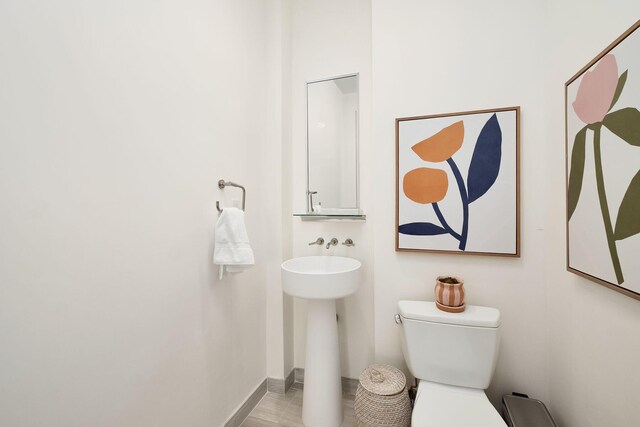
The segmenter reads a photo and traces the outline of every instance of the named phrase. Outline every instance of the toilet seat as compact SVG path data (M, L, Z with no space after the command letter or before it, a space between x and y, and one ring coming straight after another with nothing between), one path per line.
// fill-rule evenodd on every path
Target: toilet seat
M506 427L506 424L488 399L483 390L441 384L420 380L412 416L412 427Z

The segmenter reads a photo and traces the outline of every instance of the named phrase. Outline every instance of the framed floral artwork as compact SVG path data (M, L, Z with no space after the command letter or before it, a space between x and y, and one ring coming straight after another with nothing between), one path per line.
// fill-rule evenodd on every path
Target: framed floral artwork
M404 118L396 119L396 251L419 251L518 257L519 250L519 107L504 108Z
M567 267L569 271L635 298L640 299L640 213L640 98L640 20L628 30L574 76L565 84L567 228Z

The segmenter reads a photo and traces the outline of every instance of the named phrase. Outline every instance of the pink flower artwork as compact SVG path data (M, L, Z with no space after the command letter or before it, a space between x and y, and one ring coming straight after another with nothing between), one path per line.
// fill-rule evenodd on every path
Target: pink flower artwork
M624 283L624 276L616 242L640 233L640 223L638 214L639 206L637 194L640 194L640 170L636 173L625 193L616 218L612 218L607 197L604 179L604 170L602 158L602 131L603 127L623 141L633 146L640 146L640 112L637 108L626 107L610 112L623 92L629 71L627 70L619 76L617 61L613 54L608 54L595 64L593 70L585 72L579 84L575 100L572 105L578 119L587 125L576 133L571 154L571 167L568 178L568 219L570 220L578 204L583 183L586 160L587 131L591 130L593 134L594 172L597 190L609 252L618 285Z
M567 219L567 267L569 271L633 296L640 300L640 265L637 261L640 244L640 157L640 110L639 104L640 65L638 61L640 49L640 20L633 26L583 68L565 84L565 100Z
M598 123L602 121L609 110L615 93L618 82L618 68L614 55L608 54L601 59L592 71L587 71L581 80L575 100L572 105L578 118L586 124Z

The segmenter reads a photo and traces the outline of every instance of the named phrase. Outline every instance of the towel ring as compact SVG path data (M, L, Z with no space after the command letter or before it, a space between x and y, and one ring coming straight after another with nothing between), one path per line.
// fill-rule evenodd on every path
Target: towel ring
M243 212L245 209L246 195L246 191L245 187L239 184L229 181L225 181L222 179L218 181L218 185L219 189L223 189L227 186L237 187L238 188L242 189L242 208ZM222 212L223 210L220 206L220 202L216 200L216 207L219 212Z

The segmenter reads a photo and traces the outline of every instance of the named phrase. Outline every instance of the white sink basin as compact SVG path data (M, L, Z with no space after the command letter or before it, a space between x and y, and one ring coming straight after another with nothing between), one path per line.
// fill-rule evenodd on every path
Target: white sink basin
M360 261L351 258L336 256L309 256L290 259L282 263L283 288L285 293L297 297L307 299L339 299L352 294L358 290L359 284L359 270L361 266Z
M361 262L351 258L335 256L310 256L291 259L282 263L282 280L284 292L295 297L307 299L307 331L303 399L303 422L306 427L341 427L343 418L338 329L336 319L336 299L343 298L357 291L360 283L360 274Z

